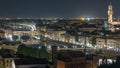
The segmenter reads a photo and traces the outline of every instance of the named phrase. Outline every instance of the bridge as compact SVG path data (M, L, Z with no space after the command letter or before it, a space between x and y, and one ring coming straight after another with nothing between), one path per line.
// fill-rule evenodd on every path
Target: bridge
M47 39L48 40L44 41L45 45L50 53L51 51L51 46L57 46L58 48L58 50L75 50L84 52L85 48L85 46L83 45L76 44L64 42L59 41L55 40ZM86 54L93 54L97 55L101 57L105 57L114 59L117 57L115 56L120 56L120 52L116 52L112 49L102 48L96 48L86 47Z

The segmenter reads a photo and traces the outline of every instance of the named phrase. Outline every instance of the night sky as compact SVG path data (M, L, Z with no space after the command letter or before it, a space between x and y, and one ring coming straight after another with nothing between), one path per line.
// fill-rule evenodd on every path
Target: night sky
M31 17L48 18L52 17L55 18L53 17L62 18L70 18L87 17L107 17L107 8L110 2L112 3L114 12L114 17L118 17L119 16L120 18L120 0L0 0L0 17Z

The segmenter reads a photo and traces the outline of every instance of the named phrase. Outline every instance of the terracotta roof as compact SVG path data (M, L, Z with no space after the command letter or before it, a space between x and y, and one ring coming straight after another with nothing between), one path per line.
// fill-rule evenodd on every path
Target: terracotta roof
M80 51L68 50L61 50L63 51L58 51L58 57L57 55L58 60L67 61L69 61L73 58L84 57L86 55L84 53Z

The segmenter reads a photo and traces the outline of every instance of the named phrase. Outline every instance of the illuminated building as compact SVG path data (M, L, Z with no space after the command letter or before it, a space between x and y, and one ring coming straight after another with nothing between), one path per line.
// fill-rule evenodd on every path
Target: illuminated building
M11 27L6 27L5 30L5 38L12 41L12 31Z
M112 24L113 20L113 11L111 3L108 7L108 22Z
M113 24L111 25L115 25L120 24L120 22L114 21L113 20L113 9L111 3L108 7L108 23Z
M15 52L16 54L18 46L20 44L16 44L12 45L13 44L9 45L11 44L7 45L4 44L0 46L1 49L9 49Z
M20 41L25 44L38 44L39 43L39 39L40 39L38 35L39 35L37 31L36 32L36 28L35 25L31 24L30 25L26 24L21 24L17 26L13 26L12 28L13 32L13 41Z
M107 39L107 44L106 43L105 44L105 39L101 38L96 38L96 45L101 48L104 47L106 47L104 46L108 45L108 49L109 47L114 48L116 44L116 40L112 39Z
M11 54L10 52L12 51L5 49L1 50L0 51L0 68L15 68L15 67L14 59L18 59L16 58L14 58Z
M51 39L57 40L61 41L59 40L63 40L62 39L61 35L65 33L67 31L60 29L61 30L51 29L49 28L47 31L47 37Z

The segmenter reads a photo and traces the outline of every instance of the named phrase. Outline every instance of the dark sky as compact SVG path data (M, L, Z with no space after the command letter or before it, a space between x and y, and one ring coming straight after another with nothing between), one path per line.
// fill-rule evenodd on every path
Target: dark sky
M53 17L64 18L68 18L85 17L107 17L107 8L110 2L112 3L114 11L114 16L116 17L120 16L120 0L0 0L0 17L39 17L46 18Z

